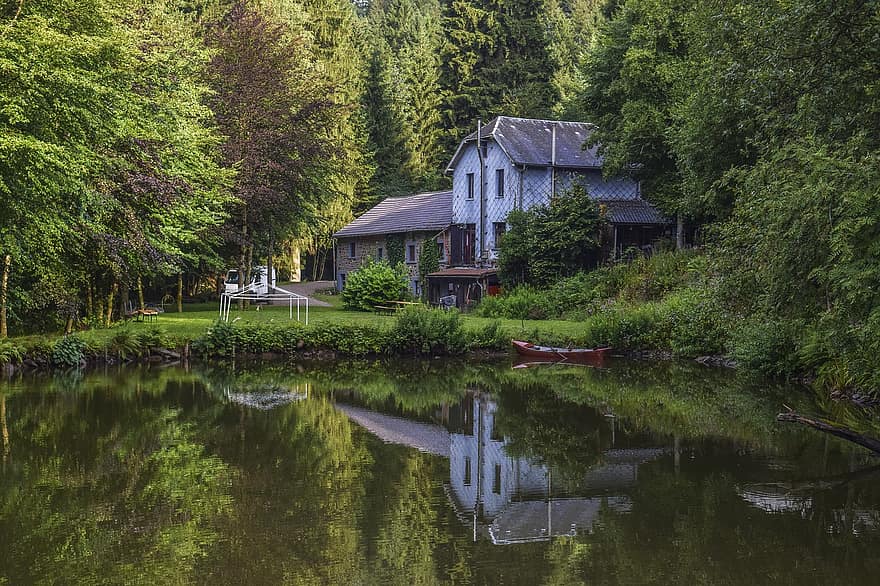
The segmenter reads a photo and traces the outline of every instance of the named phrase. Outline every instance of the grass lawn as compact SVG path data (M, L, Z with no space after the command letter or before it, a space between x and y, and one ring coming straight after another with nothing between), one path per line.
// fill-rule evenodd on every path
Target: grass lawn
M160 329L180 343L197 338L219 317L219 304L215 303L185 304L183 313L169 312L161 314L152 322L137 322L119 323L108 329L98 329L82 332L81 336L90 346L102 346L122 328L128 328L134 331L149 329ZM464 326L469 329L476 329L495 321L499 321L502 327L512 337L528 337L537 330L542 333L552 334L556 337L577 336L584 328L579 322L556 320L495 320L463 315ZM330 302L333 307L309 307L309 324L335 323L358 324L390 327L394 322L394 316L363 312L341 310L341 301L338 296L319 295L320 300ZM240 324L274 322L282 325L290 323L288 306L263 306L258 310L254 307L241 311L234 307L230 313L230 320L236 320ZM27 345L56 338L50 335L21 337L14 340L20 344ZM305 320L305 309L301 308L301 320ZM296 318L296 311L294 307L294 322Z

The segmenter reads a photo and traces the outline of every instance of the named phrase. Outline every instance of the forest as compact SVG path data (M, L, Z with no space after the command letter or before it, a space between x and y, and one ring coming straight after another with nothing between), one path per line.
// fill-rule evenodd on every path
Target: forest
M135 292L167 288L194 297L227 267L250 267L255 258L273 257L282 268L301 250L318 262L331 247L331 233L382 197L447 185L442 171L458 141L481 119L504 115L594 122L607 174L634 173L642 183L644 196L671 217L683 218L709 261L702 263L704 296L751 340L780 353L777 363L794 361L845 384L877 384L873 361L880 347L880 165L880 58L878 1L865 0L244 0L1 0L0 15L0 335L109 323Z

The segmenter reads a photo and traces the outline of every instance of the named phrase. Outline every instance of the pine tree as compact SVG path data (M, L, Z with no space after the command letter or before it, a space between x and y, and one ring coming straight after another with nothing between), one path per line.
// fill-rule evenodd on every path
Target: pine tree
M471 127L477 117L488 118L500 114L528 117L551 117L553 105L558 101L558 93L551 80L554 69L547 48L543 17L545 0L491 0L484 2L473 0L453 0L446 6L445 17L446 36L444 81L449 90L445 111L450 140L447 144L451 149Z
M441 116L440 59L439 52L441 35L440 7L437 0L418 2L411 0L387 0L374 6L370 21L371 29L380 37L385 53L386 68L390 77L389 105L394 111L388 115L400 121L400 127L387 127L386 132L401 132L401 137L387 137L386 142L402 140L406 150L400 175L407 180L412 190L436 186L439 178L438 172L443 154L440 145L442 133ZM383 165L379 159L376 164Z

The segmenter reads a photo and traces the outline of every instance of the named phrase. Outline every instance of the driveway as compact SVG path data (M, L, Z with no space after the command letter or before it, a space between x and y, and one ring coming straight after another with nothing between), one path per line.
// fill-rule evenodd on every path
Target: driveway
M331 305L323 301L313 298L314 292L334 288L336 285L334 281L311 281L302 283L289 283L285 285L279 285L278 288L293 293L308 297L310 306L315 307L330 307ZM278 301L277 304L287 304L283 301Z

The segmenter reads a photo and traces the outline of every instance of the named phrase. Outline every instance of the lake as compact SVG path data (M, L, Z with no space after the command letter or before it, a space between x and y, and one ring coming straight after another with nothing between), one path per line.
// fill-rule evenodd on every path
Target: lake
M0 479L0 584L566 584L875 584L880 571L880 461L862 448L809 429L774 421L785 407L870 426L867 416L815 398L804 388L768 384L736 373L688 363L613 362L607 369L559 366L513 369L508 361L403 360L373 361L116 369L0 381L2 472Z

